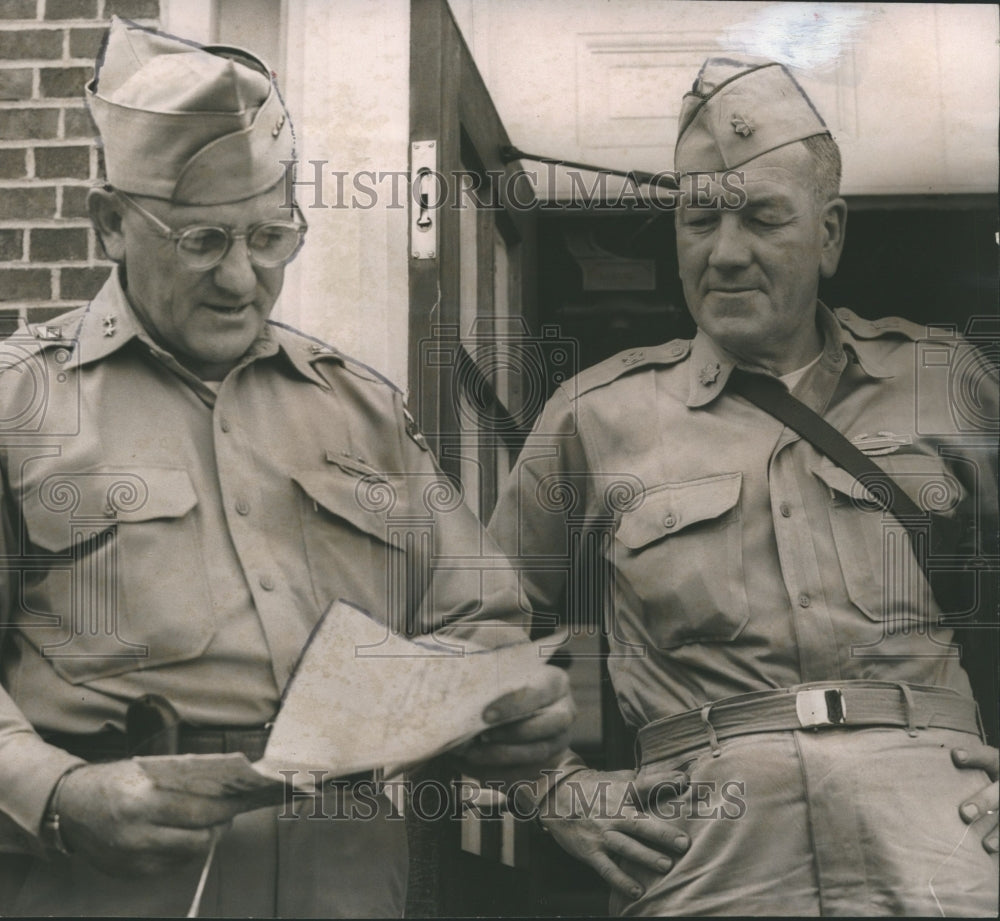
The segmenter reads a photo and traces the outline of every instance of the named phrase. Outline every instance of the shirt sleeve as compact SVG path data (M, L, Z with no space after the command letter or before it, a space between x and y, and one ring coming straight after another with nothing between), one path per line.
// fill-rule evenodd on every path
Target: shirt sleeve
M588 471L584 449L577 433L576 406L559 389L548 402L521 451L518 461L501 490L499 499L487 531L518 572L531 609L535 612L534 624L537 629L556 625L575 613L566 610L574 563L574 543L570 534L570 518L582 530L588 525L586 510L593 485Z
M407 490L408 507L429 522L430 533L416 529L404 532L403 540L408 541L407 556L411 561L405 578L427 580L421 603L410 632L425 634L433 632L442 642L465 641L480 648L493 648L525 640L530 624L530 613L512 567L465 502L463 492L439 468L424 439L403 406L401 395L394 396L399 432L400 469L405 472L402 487Z
M576 406L558 389L538 418L513 470L501 488L498 502L487 531L518 572L521 585L533 614L533 630L540 633L580 613L567 610L574 567L580 562L570 535L570 516L586 528L586 509L592 489L583 446L578 437ZM512 791L521 811L536 810L544 817L549 796L561 782L589 766L574 752L568 748L535 777Z
M60 776L70 767L84 762L80 759L43 741L35 731L5 689L0 686L0 814L0 852L24 850L26 846L37 846L41 822L51 793ZM17 570L9 566L0 568L0 645L10 640L7 633L13 596L12 575ZM8 560L16 556L6 494L0 494L0 556Z

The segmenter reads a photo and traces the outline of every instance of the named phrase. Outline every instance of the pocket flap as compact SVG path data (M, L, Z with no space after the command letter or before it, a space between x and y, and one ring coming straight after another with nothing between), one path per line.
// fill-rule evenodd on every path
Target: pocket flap
M330 514L342 519L364 532L385 542L389 542L386 517L398 499L396 487L383 475L375 473L361 475L361 470L351 473L337 461L324 469L295 470L291 476L310 500Z
M743 474L738 472L708 477L676 484L667 484L646 493L640 507L623 514L617 532L618 539L629 549L638 549L669 534L673 534L693 524L718 518L738 505Z
M941 459L932 455L916 454L903 454L880 458L879 465L922 510L939 515L947 515L955 510L962 498L963 490L958 480L945 466ZM857 504L863 502L862 508L873 509L877 507L876 497L852 475L829 459L825 459L812 468L813 473L836 494L843 496ZM876 488L876 479L872 484L872 489ZM888 491L882 491L882 495L888 496Z
M136 467L124 470L99 467L77 472L58 472L47 475L23 500L23 511L29 535L34 544L50 551L63 551L71 546L75 534L84 529L91 534L103 532L120 522L140 522L163 518L179 518L187 514L198 502L188 471L184 468Z

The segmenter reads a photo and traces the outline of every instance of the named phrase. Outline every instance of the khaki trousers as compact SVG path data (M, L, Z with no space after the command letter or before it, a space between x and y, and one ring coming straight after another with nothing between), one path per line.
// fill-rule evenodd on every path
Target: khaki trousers
M619 896L612 897L612 914L655 916L690 915L849 915L996 916L998 911L998 861L980 843L990 816L968 827L957 812L961 802L990 782L984 772L953 767L950 749L975 744L976 736L948 730L919 730L914 738L904 729L868 728L786 731L743 736L723 741L716 757L707 746L669 761L644 765L639 778L642 788L677 769L688 771L693 786L680 797L659 801L658 814L675 819L691 837L691 848L664 877L627 863L622 865L647 887L644 896L633 903Z
M401 917L405 901L407 865L406 835L403 820L393 815L387 800L379 798L380 814L369 818L330 818L343 811L327 803L318 818L311 799L294 802L295 819L279 808L267 808L237 816L230 831L219 841L199 912L206 917L320 917L332 918ZM49 860L17 855L0 855L0 914L8 916L186 916L195 892L202 867L201 860L159 877L119 879L100 872L79 858L56 856Z

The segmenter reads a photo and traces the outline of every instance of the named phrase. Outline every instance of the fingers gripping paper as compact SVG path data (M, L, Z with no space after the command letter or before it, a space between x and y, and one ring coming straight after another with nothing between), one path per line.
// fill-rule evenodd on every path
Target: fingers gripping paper
M315 629L287 687L262 760L252 764L241 754L161 756L137 759L160 788L210 795L241 794L278 785L294 771L296 785L308 788L315 782L311 770L329 779L379 767L394 769L424 761L488 729L481 712L495 699L528 686L560 639L551 637L533 643L525 641L493 649L477 648L468 642L412 640L398 635L363 611L340 600L328 610Z

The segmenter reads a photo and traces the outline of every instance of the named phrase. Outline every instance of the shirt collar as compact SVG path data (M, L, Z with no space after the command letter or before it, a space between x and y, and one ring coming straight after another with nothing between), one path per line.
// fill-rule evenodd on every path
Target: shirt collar
M722 391L732 371L737 364L736 358L712 339L709 335L699 328L692 342L688 365L689 380L687 406L691 408L702 407L712 402Z
M266 339L273 344L271 354L280 350L293 368L305 378L327 389L329 384L315 366L317 362L330 359L343 363L343 356L340 352L316 339L305 335L278 321L269 320L260 339Z
M77 358L80 366L101 360L114 353L144 331L128 302L121 284L118 270L114 270L96 296L90 303L80 318L76 330L63 328L63 336L75 339Z
M864 374L874 379L887 379L895 376L878 358L876 346L870 341L857 338L850 329L840 323L833 314L827 311L831 317L832 325L844 348L852 354L858 366Z
M689 363L689 382L687 406L695 408L709 404L721 393L734 368L741 365L738 359L711 338L707 333L699 329L693 341ZM825 370L839 375L846 364L845 346L857 355L854 338L845 339L845 332L830 309L819 300L817 306L817 320L824 344L819 363ZM864 371L874 377L885 377L890 376L879 368L877 363L868 358L863 364L859 356L859 361ZM760 368L746 368L756 373L761 373Z
M62 337L75 340L79 366L102 360L119 350L133 339L139 339L155 354L163 354L164 350L155 344L135 314L122 287L118 271L113 271L102 288L88 306L81 317L60 328ZM242 367L254 361L281 353L301 376L324 387L328 385L313 363L323 358L342 357L335 350L315 340L286 332L287 327L274 321L269 321L240 363Z

